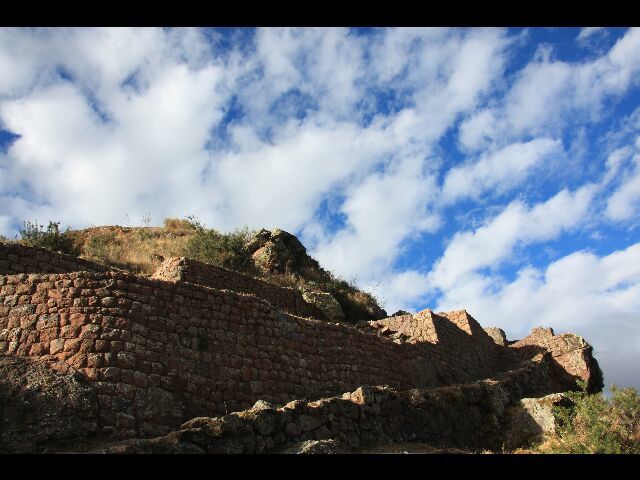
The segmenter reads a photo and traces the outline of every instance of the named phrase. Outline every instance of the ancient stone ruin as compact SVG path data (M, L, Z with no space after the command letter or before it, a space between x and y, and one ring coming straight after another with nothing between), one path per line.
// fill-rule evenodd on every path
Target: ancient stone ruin
M508 342L500 329L484 329L466 310L437 313L429 310L350 325L329 320L326 314L293 289L280 287L239 273L183 258L168 258L150 279L69 256L8 243L0 243L0 452L40 452L47 451L249 453L306 451L351 452L394 442L422 442L438 448L487 449L521 443L545 429L525 407L534 399L576 388L576 379L583 379L593 392L602 388L602 376L589 344L574 334L555 335L551 329L537 328L524 340ZM529 419L527 434L513 430L524 418Z

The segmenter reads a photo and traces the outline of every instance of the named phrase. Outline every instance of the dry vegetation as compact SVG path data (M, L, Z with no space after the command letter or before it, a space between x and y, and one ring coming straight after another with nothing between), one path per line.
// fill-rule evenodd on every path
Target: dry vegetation
M186 220L166 219L163 227L100 227L70 232L82 258L93 260L103 264L125 269L140 274L151 275L166 258L183 255L188 241L196 233Z

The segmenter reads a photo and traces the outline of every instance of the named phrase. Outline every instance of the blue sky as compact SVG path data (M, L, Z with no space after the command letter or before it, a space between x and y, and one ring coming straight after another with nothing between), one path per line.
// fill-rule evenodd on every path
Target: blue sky
M57 220L74 228L106 224L140 223L148 214L156 225L165 218L194 215L217 229L280 227L297 234L321 264L379 296L388 311L466 308L484 326L500 326L511 339L524 337L535 325L552 326L557 332L574 331L592 343L604 369L605 383L640 387L640 152L640 30L622 28L388 29L3 29L0 37L0 235L15 236L23 220Z

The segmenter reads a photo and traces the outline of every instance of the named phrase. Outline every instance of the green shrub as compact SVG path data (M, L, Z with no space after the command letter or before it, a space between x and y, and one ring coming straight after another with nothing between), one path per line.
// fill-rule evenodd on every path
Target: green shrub
M115 233L111 232L101 233L91 236L86 242L83 248L83 255L89 258L98 259L104 261L110 258L110 254L111 248L117 243Z
M185 246L185 256L215 265L255 275L256 271L247 243L251 236L251 232L246 227L224 234L212 229L208 229L202 224L196 220L191 220L192 226L197 233L189 239Z
M23 221L23 229L20 230L21 239L21 243L33 247L38 247L53 251L74 255L77 253L74 242L70 236L68 227L66 232L61 233L59 229L60 222L54 222L50 221L45 231L44 225L40 225L36 222Z
M155 238L155 236L153 232L148 228L150 227L142 227L136 231L136 234L139 240L143 242Z
M194 229L192 223L189 219L165 218L164 223L163 221L163 226L165 230L174 231L186 231Z
M612 396L609 400L600 393L594 394L587 394L586 383L582 382L582 391L567 393L574 405L567 407L556 407L554 412L558 420L559 426L555 439L550 444L548 448L549 453L601 453L605 454L624 453L640 453L640 395L634 388L619 389L612 385Z

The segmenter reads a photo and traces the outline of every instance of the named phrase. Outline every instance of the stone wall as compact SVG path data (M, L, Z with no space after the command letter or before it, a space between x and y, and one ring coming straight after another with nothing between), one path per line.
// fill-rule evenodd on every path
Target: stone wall
M96 450L101 453L261 453L296 451L295 446L308 441L331 441L337 451L346 453L375 445L410 442L423 442L435 447L473 449L501 449L508 430L508 406L528 395L541 395L553 389L549 376L551 355L546 354L534 361L530 361L494 380L484 380L464 385L455 385L429 390L398 391L389 387L365 386L344 395L312 401L293 401L279 408L260 402L250 409L216 418L197 418L185 423L178 430L163 437L114 445Z
M91 271L98 272L110 270L107 267L84 259L39 248L28 247L15 243L6 243L0 241L0 275L6 275L24 273L64 273L80 271Z
M222 414L247 408L260 399L280 404L299 398L320 398L352 390L361 385L388 385L402 390L466 382L486 377L498 370L494 355L495 343L482 360L467 352L467 343L441 336L437 344L397 344L389 339L348 326L292 316L253 296L181 282L169 282L116 272L96 273L81 272L68 274L0 276L0 353L37 358L48 361L58 370L73 369L90 380L99 397L101 430L123 436L134 435L142 436L161 433L194 416ZM468 335L451 323L452 330Z
M311 400L338 395L365 385L384 385L402 391L433 388L491 378L541 354L551 363L543 372L551 379L540 394L566 390L575 375L594 382L597 364L591 355L591 347L575 335L554 336L551 330L535 329L531 336L510 346L497 345L466 311L433 314L432 310L367 323L361 328L320 320L307 303L298 303L295 290L281 288L227 270L181 259L172 259L151 279L123 272L107 271L103 266L64 255L13 244L0 244L0 265L5 269L0 276L0 355L28 360L55 371L80 375L95 394L97 405L97 433L123 437L146 437L165 434L193 417L222 415L246 409L261 399L281 406L293 400ZM517 387L530 395L535 371ZM452 412L461 405L438 402L433 404Z
M530 335L521 340L512 343L509 351L515 361L531 357L533 352L541 349L552 352L554 360L560 368L556 374L559 382L567 382L570 377L579 378L587 383L587 387L590 392L599 392L604 386L602 373L597 361L592 354L592 347L582 337L569 333L556 336L551 328L538 327L533 329Z
M152 278L174 281L182 281L206 286L218 289L227 289L256 296L287 312L297 316L324 319L324 314L316 307L306 302L299 291L292 288L282 287L227 269L181 257L166 259L154 274Z
M369 322L369 326L383 335L389 335L396 332L401 333L407 343L421 344L432 351L442 353L440 363L445 364L450 361L447 371L443 371L440 375L449 376L452 370L471 368L481 376L487 376L500 370L505 361L504 349L498 347L490 336L486 333L475 319L464 310L449 312L435 313L428 308L414 315L405 315ZM451 378L445 378L442 383L452 383ZM463 374L459 371L454 376L459 379Z

